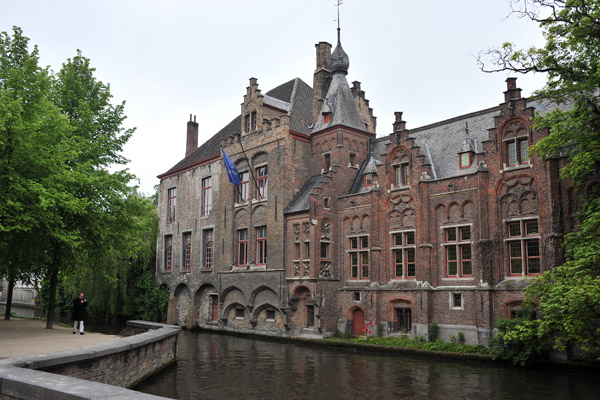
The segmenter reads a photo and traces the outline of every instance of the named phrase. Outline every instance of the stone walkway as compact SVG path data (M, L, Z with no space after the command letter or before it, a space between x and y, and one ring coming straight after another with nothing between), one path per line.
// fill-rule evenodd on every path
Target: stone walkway
M91 345L110 341L120 337L118 336L87 332L83 335L78 334L72 335L72 328L62 326L55 323L53 329L46 329L46 321L13 318L7 321L0 317L0 352L0 359L40 354L44 354Z

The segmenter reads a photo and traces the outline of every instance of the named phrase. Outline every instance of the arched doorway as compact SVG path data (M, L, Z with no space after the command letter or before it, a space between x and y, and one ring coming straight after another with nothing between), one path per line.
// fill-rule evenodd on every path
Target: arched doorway
M355 336L359 336L363 334L364 322L364 312L360 309L355 309L352 314L353 318L353 335Z

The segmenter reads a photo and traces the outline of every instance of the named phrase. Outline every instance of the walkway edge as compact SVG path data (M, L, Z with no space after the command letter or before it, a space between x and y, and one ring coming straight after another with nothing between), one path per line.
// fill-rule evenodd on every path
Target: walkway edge
M104 383L38 370L43 369L75 373L79 370L97 371L101 374L107 372L101 370L110 357L119 357L140 350L145 354L145 348L155 347L165 358L158 360L160 365L155 364L151 372L155 372L176 360L176 340L181 328L177 326L140 321L128 321L126 326L139 330L147 330L143 333L90 346L48 354L11 358L0 360L0 398L31 399L83 399L96 400L109 398L120 399L163 399L159 397ZM165 355L160 343L166 343L173 351L173 355ZM97 363L93 368L77 368L82 363ZM140 370L141 376L148 376L149 372ZM133 375L130 379L135 379Z

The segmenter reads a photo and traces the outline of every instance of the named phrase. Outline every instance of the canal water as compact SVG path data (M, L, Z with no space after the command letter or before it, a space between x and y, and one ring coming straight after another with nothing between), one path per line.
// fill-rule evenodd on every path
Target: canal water
M219 334L183 330L179 336L178 362L138 385L134 390L177 399L311 399L486 399L600 399L600 375L598 371L549 369L531 370L479 362L462 362L412 356L382 354L365 351L333 348Z

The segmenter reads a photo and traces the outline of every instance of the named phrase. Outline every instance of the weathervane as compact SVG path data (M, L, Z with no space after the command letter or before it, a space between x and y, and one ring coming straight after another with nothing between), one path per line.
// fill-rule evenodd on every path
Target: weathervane
M338 33L338 44L340 41L340 22L339 9L341 4L343 4L343 0L337 0L337 5L336 3L337 9L337 15L338 29L337 27Z

